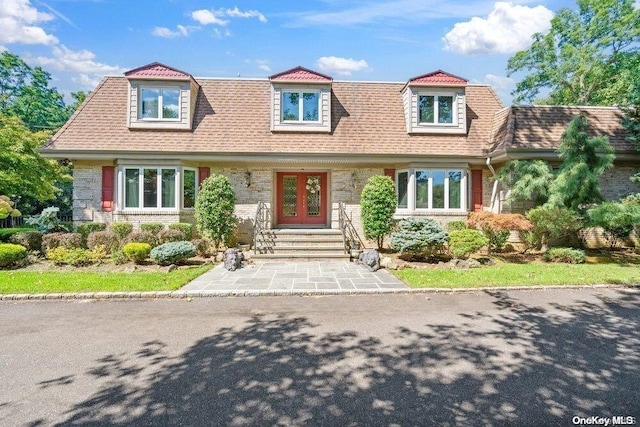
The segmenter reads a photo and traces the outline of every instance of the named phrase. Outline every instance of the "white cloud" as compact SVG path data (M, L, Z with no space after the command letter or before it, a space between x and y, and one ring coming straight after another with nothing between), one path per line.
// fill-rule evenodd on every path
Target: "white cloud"
M246 18L251 18L255 17L261 22L266 23L267 21L266 17L263 14L256 10L241 11L237 6L233 9L226 9L225 16L231 17Z
M120 67L113 66L95 61L95 54L87 50L74 51L63 45L53 47L52 52L53 57L48 57L40 56L35 58L34 62L41 66L63 72L69 72L78 73L78 76L74 76L71 80L92 89L97 83L101 77L107 74L120 74L127 70Z
M543 6L537 6L533 8L505 2L497 2L487 18L474 17L469 21L455 24L453 29L444 36L445 49L463 54L490 54L499 53L504 54L511 53L528 48L531 43L531 36L537 32L547 32L550 28L550 22L553 16L553 12Z
M245 63L250 64L256 64L260 70L270 73L272 70L268 64L268 60L263 59L249 60L245 60Z
M352 72L370 69L369 66L365 60L357 60L350 58L344 58L332 56L327 57L322 57L317 60L316 64L323 72L332 73L343 76L348 76L352 74Z
M188 36L191 31L196 27L188 27L181 25L177 25L176 30L172 30L166 27L155 27L152 31L152 35L164 38L169 38L184 37Z
M191 13L191 17L202 25L209 25L211 24L221 26L225 26L230 22L222 18L256 18L261 22L266 23L267 21L266 17L260 12L256 10L249 10L243 11L236 7L232 9L223 9L213 10L203 9L197 10Z
M58 39L54 36L48 33L41 27L37 25L54 19L54 15L41 12L29 4L29 0L2 0L0 3L0 42L8 44L20 43L21 44L34 44L53 45L58 43Z
M228 25L228 21L220 19L219 14L218 14L210 10L203 9L197 10L192 12L191 17L202 25L207 25L212 24L222 26Z

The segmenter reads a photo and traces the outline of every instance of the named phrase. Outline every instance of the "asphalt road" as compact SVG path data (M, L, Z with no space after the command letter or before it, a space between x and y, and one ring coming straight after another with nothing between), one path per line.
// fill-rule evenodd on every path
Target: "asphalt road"
M428 425L572 425L572 417L640 416L640 292L611 289L594 289L430 295L223 298L185 300L0 302L0 426L28 425L323 425L327 426Z

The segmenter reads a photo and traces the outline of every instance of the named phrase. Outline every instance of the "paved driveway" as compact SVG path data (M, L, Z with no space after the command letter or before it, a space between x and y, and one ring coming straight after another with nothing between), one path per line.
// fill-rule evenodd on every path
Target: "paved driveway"
M271 262L263 263L258 262L251 264L247 264L235 271L228 271L220 264L208 272L186 285L180 290L197 291L284 291L298 292L315 291L338 292L394 290L409 289L404 283L384 269L372 272L363 266L350 262Z
M249 426L278 425L371 426L408 425L443 426L507 425L528 426L572 425L573 417L640 416L640 293L612 289L503 292L306 297L207 298L188 300L28 301L0 301L0 426L78 425L118 425Z

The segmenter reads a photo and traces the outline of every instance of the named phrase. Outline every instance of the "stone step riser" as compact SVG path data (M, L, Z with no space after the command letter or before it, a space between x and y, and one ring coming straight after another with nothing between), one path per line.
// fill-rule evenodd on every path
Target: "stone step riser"
M265 242L260 240L258 243L259 246L267 246L280 247L282 246L289 247L343 247L342 239L338 240L306 240L300 239L292 240L288 239L284 240L276 239L278 240L272 240Z

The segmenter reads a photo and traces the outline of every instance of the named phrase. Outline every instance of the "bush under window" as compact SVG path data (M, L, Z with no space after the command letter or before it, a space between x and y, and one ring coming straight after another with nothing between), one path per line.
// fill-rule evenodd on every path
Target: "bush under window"
M485 246L489 244L489 240L481 231L473 229L466 229L462 230L457 230L449 232L449 237L448 246L454 257L465 259L470 255L478 251Z
M437 221L431 218L419 218L412 217L399 221L398 226L399 230L391 233L391 247L402 254L406 254L412 256L432 256L442 251L447 241L448 236L447 233Z
M151 246L147 243L139 243L131 242L133 243L128 243L123 247L122 251L126 257L128 259L138 264L143 262L149 257L151 250Z
M196 248L191 242L183 241L178 242L171 242L165 243L152 249L150 253L151 259L161 265L167 265L174 264L192 257L196 255Z

